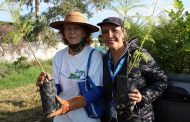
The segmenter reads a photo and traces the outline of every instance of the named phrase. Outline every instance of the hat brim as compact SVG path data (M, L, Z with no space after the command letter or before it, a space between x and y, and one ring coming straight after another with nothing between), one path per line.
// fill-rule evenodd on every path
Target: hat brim
M96 24L101 27L105 24L112 24L118 26L122 26L120 24L112 22L103 22Z
M72 23L81 25L87 28L89 30L87 31L91 33L99 31L99 28L93 25L87 23L75 22L71 22L61 21L57 21L55 22L50 23L50 27L51 27L58 30L62 30L64 27L65 23Z

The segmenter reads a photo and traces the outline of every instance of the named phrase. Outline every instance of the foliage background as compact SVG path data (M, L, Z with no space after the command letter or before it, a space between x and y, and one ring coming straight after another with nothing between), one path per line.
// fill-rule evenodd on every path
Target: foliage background
M159 21L155 22L154 16L146 16L136 15L132 17L127 14L132 9L138 7L143 7L143 5L139 3L139 0L115 0L111 1L101 0L98 1L94 0L44 0L44 2L49 2L54 4L54 7L49 8L47 12L41 14L40 18L36 17L35 5L33 4L34 0L4 0L9 6L9 10L14 18L15 19L13 23L14 27L13 31L8 34L1 33L0 44L5 43L15 45L24 40L30 42L35 42L36 30L41 33L41 37L40 41L47 43L51 46L55 46L58 41L60 41L55 32L48 27L49 22L57 20L65 15L65 13L72 9L87 13L88 17L92 17L94 9L101 10L105 8L113 10L119 13L125 19L125 26L128 33L129 39L136 37L139 39L139 45L141 45L149 51L163 70L167 72L184 73L190 74L190 15L188 11L184 11L183 3L179 0L173 0L174 9L170 10L165 10L163 14L158 17ZM9 121L14 122L44 122L52 121L44 118L42 111L39 94L36 90L35 85L35 81L41 71L36 61L30 62L26 61L27 59L21 56L14 63L4 62L0 62L0 97L1 95L0 104L0 121L5 122ZM51 73L51 60L45 62L41 61L46 72ZM21 16L22 8L25 4L31 10L29 14ZM100 37L98 41L102 43L102 41ZM101 44L101 48L107 48L102 45ZM133 17L137 18L135 22ZM4 3L0 5L1 8ZM114 1L117 4L113 4ZM39 4L43 1L41 0Z
M139 0L115 0L106 2L105 0L96 1L92 0L86 0L82 1L74 0L70 1L64 0L35 0L26 1L20 0L5 0L5 3L9 6L9 10L14 18L14 28L12 32L7 35L2 37L4 41L3 42L16 44L23 39L29 41L36 41L36 37L37 33L41 32L40 41L47 43L51 46L55 46L59 40L61 39L57 38L56 32L51 30L47 25L52 21L58 20L65 15L68 11L73 10L81 11L82 13L86 13L89 18L94 14L93 11L97 10L101 10L105 8L110 9L115 11L124 18L126 30L127 30L129 39L135 38L139 38L139 45L141 45L149 51L163 70L167 72L186 73L190 73L190 15L188 11L184 11L183 3L179 0L173 0L173 9L169 10L165 10L162 15L161 13L157 19L154 15L154 9L150 16L144 16L137 14L134 16L129 16L129 12L135 8L145 7ZM53 4L53 6L49 7L47 11L42 13L40 16L36 16L37 11L39 8L37 9L36 1L37 1L38 5L44 2ZM21 16L22 8L23 6L27 6L31 10L29 14ZM154 7L156 9L157 0L156 0ZM156 19L159 21L153 21ZM35 32L37 28L38 32ZM99 41L102 42L101 38Z

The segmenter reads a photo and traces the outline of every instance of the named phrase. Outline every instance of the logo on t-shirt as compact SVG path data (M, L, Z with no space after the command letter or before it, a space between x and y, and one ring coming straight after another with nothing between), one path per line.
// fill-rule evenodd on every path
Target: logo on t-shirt
M81 70L77 70L73 73L69 73L71 74L69 75L68 79L76 79L74 80L78 79L82 79L81 78L82 75L84 78L85 72Z

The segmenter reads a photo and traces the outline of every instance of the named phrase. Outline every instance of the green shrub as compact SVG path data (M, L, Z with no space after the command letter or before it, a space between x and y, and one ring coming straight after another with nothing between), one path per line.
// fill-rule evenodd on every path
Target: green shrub
M14 66L11 64L7 62L1 62L0 65L0 78L2 78L7 77L5 76L11 74L15 72L13 69L14 69Z
M182 2L178 0L174 0L174 8L176 8L169 11L167 10L164 11L168 14L168 17L164 16L160 16L160 21L159 25L155 26L152 32L152 36L155 42L150 49L153 55L153 56L163 69L170 72L181 73L190 73L190 15L188 11L184 12L184 8Z
M27 57L22 56L18 58L17 59L17 60L13 62L15 70L16 71L19 73L20 73L20 71L27 69L31 66L27 61Z

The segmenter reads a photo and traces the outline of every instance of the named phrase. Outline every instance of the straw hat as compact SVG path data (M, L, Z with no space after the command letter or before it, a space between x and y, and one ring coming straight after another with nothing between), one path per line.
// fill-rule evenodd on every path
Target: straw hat
M96 32L99 31L99 28L95 26L88 23L87 22L87 21L83 14L79 12L73 11L75 12L71 12L67 14L66 15L64 19L64 21L56 21L51 23L50 26L51 27L56 29L61 30L64 28L64 24L67 23L74 23L82 25L86 27L87 27L88 31L92 33L92 32Z

